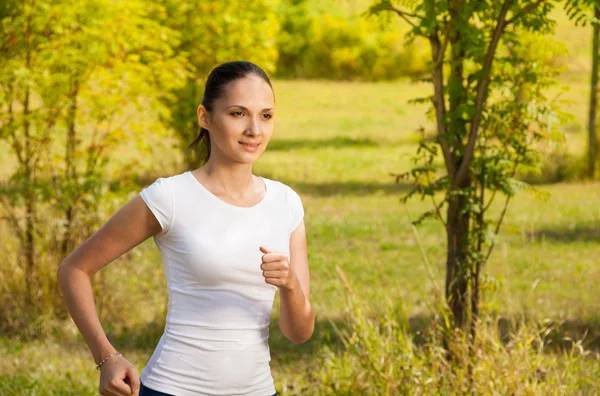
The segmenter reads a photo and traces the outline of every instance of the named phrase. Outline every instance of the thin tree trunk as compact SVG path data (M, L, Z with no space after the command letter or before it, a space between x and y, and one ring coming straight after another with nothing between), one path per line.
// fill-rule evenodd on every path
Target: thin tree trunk
M33 186L33 171L31 168L30 161L33 154L31 149L30 134L30 130L31 126L29 121L30 107L30 91L28 86L25 90L23 101L23 116L24 120L23 124L24 140L24 162L26 213L25 240L26 284L28 295L33 303L36 297L32 295L35 288L35 235L35 214L36 210L35 199L35 192ZM30 68L31 60L31 13L26 16L25 33L26 51L25 66L26 70Z
M594 22L593 27L592 60L591 81L590 93L589 110L588 139L588 175L590 179L595 179L595 171L597 146L596 125L597 88L598 82L599 53L600 39L600 24ZM595 17L600 20L600 8L595 7Z
M451 51L451 56L450 69L447 86L448 90L449 106L449 119L450 125L448 129L452 132L452 140L460 142L467 134L466 123L463 117L457 113L459 108L465 105L466 101L466 91L464 87L464 51L462 47L462 39L460 31L461 26L466 23L463 19L460 8L460 2L453 2L450 11L452 22L452 28L449 32L449 39ZM454 165L458 167L460 163Z
M447 249L446 276L446 298L454 317L455 326L462 329L466 329L469 317L469 297L468 293L469 277L468 258L469 216L460 213L462 212L467 203L467 197L460 195L452 197L449 201L447 213Z
M472 313L471 324L471 333L472 341L474 344L477 334L477 321L479 317L480 289L480 279L482 267L484 263L484 259L480 256L473 266L474 268L474 272L472 280L471 301L471 309ZM482 209L478 214L476 221L478 234L477 249L477 253L483 255L483 248L484 217L485 211L483 210L485 202L485 167L482 171L480 183L480 194L478 199Z
M76 186L77 172L75 154L77 142L76 141L76 121L77 107L78 81L75 77L69 110L68 121L68 128L65 155L65 182L73 188ZM62 257L66 257L71 249L71 233L74 214L74 207L76 203L74 199L70 199L65 210L65 218L66 222L61 247L61 251Z
M466 197L459 195L450 199L447 215L447 235L448 241L447 262L446 297L452 311L456 326L465 330L469 316L469 305L470 301L468 292L469 278L468 261L467 261L469 229L469 217L460 214L466 203ZM451 28L448 33L450 46L450 64L448 80L449 117L447 131L449 138L456 142L460 142L467 134L465 122L457 112L466 100L465 90L463 85L464 75L464 56L460 31L463 18L458 2L450 3ZM452 155L450 158L453 163L451 168L456 170L460 165L460 160ZM468 180L461 182L459 189L468 185Z

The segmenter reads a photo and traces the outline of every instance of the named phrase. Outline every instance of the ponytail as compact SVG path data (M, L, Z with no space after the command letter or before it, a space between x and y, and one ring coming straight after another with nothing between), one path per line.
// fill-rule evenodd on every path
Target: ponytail
M200 146L200 152L206 152L205 158L203 160L202 164L206 163L209 160L211 151L211 145L210 136L208 130L202 127L200 127L197 137L189 144L188 149L188 155L192 156L195 150L196 146Z

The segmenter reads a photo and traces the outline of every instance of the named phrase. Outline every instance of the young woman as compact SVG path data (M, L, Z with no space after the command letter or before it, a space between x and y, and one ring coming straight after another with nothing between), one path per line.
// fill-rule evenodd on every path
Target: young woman
M197 111L200 133L192 145L205 144L208 153L206 163L200 168L156 180L114 214L103 227L65 258L56 274L70 313L88 345L100 372L99 392L103 395L240 395L263 396L277 395L270 369L269 330L270 318L275 292L280 291L280 330L293 343L305 343L314 331L314 312L310 302L310 287L303 205L298 194L286 184L252 174L252 165L265 150L273 133L274 95L270 80L263 70L249 61L226 62L215 68L208 77L202 101ZM168 289L168 310L165 329L151 358L139 376L135 367L109 343L96 314L90 280L94 273L151 236L161 253Z

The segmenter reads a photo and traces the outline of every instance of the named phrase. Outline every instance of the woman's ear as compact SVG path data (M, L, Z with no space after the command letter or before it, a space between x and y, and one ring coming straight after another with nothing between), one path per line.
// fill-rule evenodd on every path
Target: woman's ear
M197 109L198 121L201 127L208 130L210 125L210 116L206 108L201 104L200 104Z

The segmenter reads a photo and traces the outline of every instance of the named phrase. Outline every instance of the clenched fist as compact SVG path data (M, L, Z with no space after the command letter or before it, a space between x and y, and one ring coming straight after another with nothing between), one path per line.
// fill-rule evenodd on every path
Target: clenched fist
M296 276L290 267L289 260L285 254L263 246L258 247L261 252L265 253L262 257L262 265L261 263L262 274L265 279L266 283L274 285L280 288L289 289Z
M138 396L140 387L140 378L136 367L122 356L113 356L100 367L101 374L100 376L99 393L104 396L128 396L133 395Z

